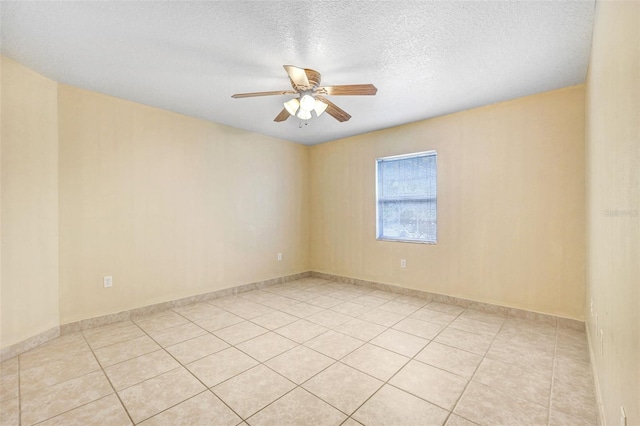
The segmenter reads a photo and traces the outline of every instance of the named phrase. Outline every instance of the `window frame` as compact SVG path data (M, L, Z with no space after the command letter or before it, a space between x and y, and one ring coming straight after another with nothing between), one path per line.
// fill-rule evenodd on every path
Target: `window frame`
M376 158L375 163L375 192L376 214L376 240L380 241L399 242L421 244L436 245L438 240L438 219L437 204L438 161L437 150L429 150L405 154L381 157ZM435 235L435 239L431 241L403 238L382 237L382 225L380 191L380 175L379 177L380 164L386 161L394 161L412 158L426 157L431 156L435 157L435 176L436 194L435 198L436 204L436 217L435 221L436 225Z

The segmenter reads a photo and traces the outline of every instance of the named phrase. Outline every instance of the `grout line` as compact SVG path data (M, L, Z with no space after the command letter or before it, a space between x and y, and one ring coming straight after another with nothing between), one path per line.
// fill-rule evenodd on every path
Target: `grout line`
M84 340L92 354L96 362L99 366L102 373L108 382L119 401L122 407L129 418L132 424L135 424L132 417L127 408L120 397L120 396L108 375L106 373L102 365L97 358L93 349L84 335L84 334L81 330L81 334Z

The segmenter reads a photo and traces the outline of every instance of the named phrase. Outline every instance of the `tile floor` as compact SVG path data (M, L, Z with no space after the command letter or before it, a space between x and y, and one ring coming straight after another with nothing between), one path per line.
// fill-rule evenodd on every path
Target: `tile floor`
M0 424L5 425L135 424L292 425L595 425L598 421L585 334L564 328L471 310L396 294L312 278L201 303L61 337L1 364Z

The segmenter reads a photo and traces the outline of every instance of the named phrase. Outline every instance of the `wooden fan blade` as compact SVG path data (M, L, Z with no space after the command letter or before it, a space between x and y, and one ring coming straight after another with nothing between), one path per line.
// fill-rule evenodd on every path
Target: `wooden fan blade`
M317 93L325 95L375 95L377 92L377 88L372 84L354 84L352 85L343 85L331 86L319 87L316 92Z
M313 85L311 85L305 69L301 68L291 65L285 65L283 66L290 78L293 88L298 91L303 91L311 89Z
M255 97L266 96L277 95L281 95L298 94L296 93L298 92L289 90L287 91L278 91L262 92L244 93L236 94L232 95L232 98L240 98Z
M285 107L276 117L274 120L276 122L282 122L287 120L290 116L289 112L288 112Z
M316 94L315 98L328 105L326 112L340 122L344 122L350 120L351 116L343 110L322 96Z

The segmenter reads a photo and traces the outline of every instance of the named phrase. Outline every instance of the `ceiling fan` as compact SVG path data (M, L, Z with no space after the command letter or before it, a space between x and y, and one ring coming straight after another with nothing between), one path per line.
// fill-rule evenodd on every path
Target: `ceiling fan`
M340 122L348 121L351 117L350 115L327 99L324 96L345 95L373 95L377 94L377 88L372 84L363 84L328 86L320 86L321 76L319 72L311 69L302 68L290 65L284 65L292 86L294 90L275 91L233 94L231 98L240 98L279 95L296 95L298 96L284 103L284 108L273 121L280 122L285 121L291 116L295 116L302 120L308 120L312 118L311 110L315 112L316 116L320 116L325 111Z

